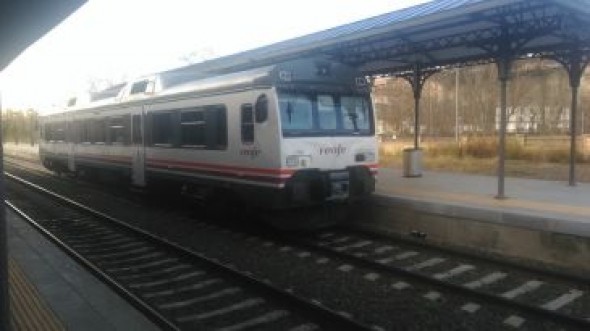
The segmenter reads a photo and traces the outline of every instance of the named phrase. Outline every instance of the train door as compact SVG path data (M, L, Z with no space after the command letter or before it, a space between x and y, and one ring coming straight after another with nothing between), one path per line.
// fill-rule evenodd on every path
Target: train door
M132 114L132 151L133 155L132 160L132 183L133 185L142 187L146 185L145 170L145 136L144 132L145 118L143 110Z

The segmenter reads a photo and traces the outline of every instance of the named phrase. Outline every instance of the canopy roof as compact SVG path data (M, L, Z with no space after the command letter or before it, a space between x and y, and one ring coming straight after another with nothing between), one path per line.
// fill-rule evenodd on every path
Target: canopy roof
M9 0L0 2L0 72L9 65L20 53L81 6L86 0Z
M590 0L438 0L401 10L388 13L342 26L224 57L189 66L182 69L202 73L216 73L240 70L307 56L327 56L358 68L368 74L384 74L409 70L417 62L424 68L435 68L447 65L459 65L493 61L501 56L521 57L555 53L576 48L585 52L590 51Z

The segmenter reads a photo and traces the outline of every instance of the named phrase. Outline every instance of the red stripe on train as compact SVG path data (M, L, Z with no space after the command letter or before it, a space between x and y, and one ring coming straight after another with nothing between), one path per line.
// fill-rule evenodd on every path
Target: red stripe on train
M167 166L188 168L207 169L214 171L239 173L246 172L255 174L270 175L292 175L295 171L294 169L272 168L265 168L243 167L198 162L181 161L164 159L159 159L149 158L147 161L148 164L154 164Z

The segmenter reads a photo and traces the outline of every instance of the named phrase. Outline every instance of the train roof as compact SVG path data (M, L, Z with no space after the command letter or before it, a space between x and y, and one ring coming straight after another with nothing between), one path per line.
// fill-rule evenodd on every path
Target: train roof
M322 59L305 59L276 64L243 71L218 75L202 75L199 79L182 81L176 77L190 76L190 70L184 71L167 72L160 75L164 88L161 94L166 95L184 92L203 92L236 89L248 87L275 86L286 88L319 85L332 85L337 86L348 85L354 88L357 78L364 79L356 70L351 67L335 62ZM171 76L177 80L170 79Z
M90 93L90 101L93 102L117 97L121 91L126 85L128 83L118 83L120 84L116 84L98 92Z
M167 71L135 79L128 82L117 84L103 90L89 94L86 102L77 102L61 111L80 111L86 109L119 104L141 100L158 100L187 95L198 94L206 95L232 91L275 86L286 89L308 89L329 88L341 91L348 91L362 89L366 89L366 79L353 68L343 64L321 58L300 59L232 73L202 73L186 67ZM128 93L136 82L151 80L153 90L131 97Z

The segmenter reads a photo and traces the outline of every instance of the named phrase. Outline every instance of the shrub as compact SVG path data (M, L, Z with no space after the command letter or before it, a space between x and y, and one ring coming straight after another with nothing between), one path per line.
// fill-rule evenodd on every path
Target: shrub
M426 149L427 154L430 156L437 157L446 156L461 157L462 155L460 148L456 143L450 143L447 142L443 143L431 143Z
M506 158L513 160L526 160L533 155L529 155L525 147L518 139L512 138L508 138L506 141Z
M464 155L470 156L476 158L491 158L496 156L498 144L494 137L470 137L460 144Z
M441 162L445 159L453 158L465 160L469 158L478 159L493 159L497 157L498 147L498 138L495 136L472 136L462 138L458 144L451 139L444 141L438 141L434 140L426 142L423 146L425 150L425 157L430 158L441 158ZM517 137L507 137L506 144L506 159L532 162L569 163L569 144L555 144L548 138L547 142L535 143L526 143ZM402 151L404 146L408 145L407 141L406 144L396 144L395 147L383 148L380 149L381 164L390 164L396 161L401 161ZM576 156L576 162L581 163L590 163L590 155L586 155L579 150Z

